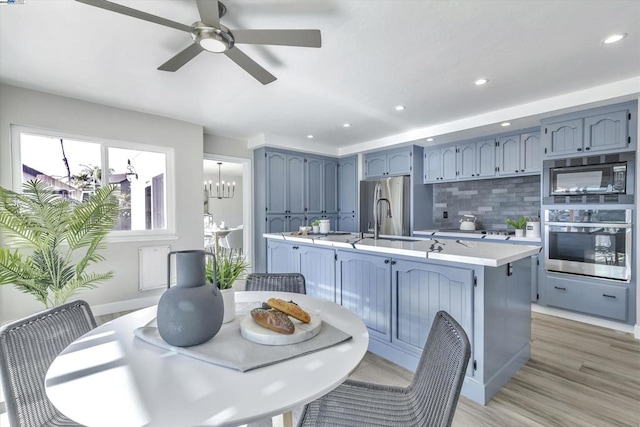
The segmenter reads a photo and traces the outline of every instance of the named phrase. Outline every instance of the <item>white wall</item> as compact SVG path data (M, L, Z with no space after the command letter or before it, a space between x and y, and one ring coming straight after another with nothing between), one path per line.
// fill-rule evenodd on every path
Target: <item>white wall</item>
M0 85L0 185L9 188L13 187L11 164L11 124L46 129L114 140L171 147L175 148L175 177L176 225L176 235L153 241L109 242L107 249L102 252L107 260L96 267L98 271L114 270L114 278L93 290L85 291L79 295L97 309L97 313L140 307L148 304L160 296L162 289L142 292L138 291L138 249L143 246L170 245L171 250L201 248L203 231L202 186L203 128L198 125L161 117L115 108L7 85ZM44 308L32 296L20 293L11 286L0 286L0 323L28 315Z

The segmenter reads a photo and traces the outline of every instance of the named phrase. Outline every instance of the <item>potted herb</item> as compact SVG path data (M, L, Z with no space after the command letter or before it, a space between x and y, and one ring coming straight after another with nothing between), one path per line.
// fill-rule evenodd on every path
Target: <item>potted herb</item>
M516 237L523 237L524 235L524 228L525 228L527 224L527 220L524 216L520 216L520 217L514 220L507 218L506 221L507 224L515 228L516 233Z
M227 323L234 319L235 315L235 290L233 286L236 280L244 279L251 265L246 260L246 258L238 254L234 254L230 251L222 251L215 255L215 271L216 281L213 280L214 269L213 264L213 260L209 259L206 266L206 278L209 283L214 283L220 289L224 302L224 313L223 323Z
M318 234L319 232L320 220L316 220L312 222L312 231L314 234Z
M120 214L119 193L117 187L112 185L99 188L88 200L81 202L62 197L41 180L31 180L24 184L22 194L0 187L0 233L4 241L0 251L0 285L12 284L21 291L32 295L47 307L58 306L83 289L91 289L113 277L113 272L99 273L86 271L89 266L105 259L97 252L103 248L103 240L114 227Z

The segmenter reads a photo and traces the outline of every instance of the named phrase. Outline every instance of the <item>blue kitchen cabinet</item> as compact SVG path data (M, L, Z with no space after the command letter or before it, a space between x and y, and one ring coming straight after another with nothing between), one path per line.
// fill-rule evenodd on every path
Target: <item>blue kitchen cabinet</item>
M464 329L471 341L473 337L473 269L454 268L440 265L431 265L420 262L392 259L392 268L392 344L404 351L417 357L421 355L433 320L437 311L444 310L454 317ZM472 364L474 357L472 353L469 364L468 375L472 376L474 372Z
M306 294L313 296L336 302L335 271L335 253L333 249L269 239L267 244L268 260L268 273L301 273L305 278Z
M304 214L296 214L274 215L266 215L266 223L265 232L270 233L277 233L298 231L300 226L306 225L306 218Z
M496 141L493 139L482 140L475 142L476 148L477 165L475 177L494 177L496 174Z
M510 176L522 174L540 173L542 169L541 149L540 144L539 132L530 132L527 133L502 137L498 139L497 148L497 171L499 176Z
M309 295L331 301L336 303L336 293L335 272L336 268L335 253L334 249L322 248L315 246L300 245L298 250L299 254L299 271L305 278L307 295Z
M545 158L572 157L615 153L623 151L635 151L637 147L637 103L625 103L578 112L542 120L543 154Z
M338 251L336 272L337 276L337 285L341 299L339 303L359 316L365 324L372 338L388 342L391 342L391 289L390 285L391 271L391 259L383 256L364 255L359 253L343 251Z
M267 176L266 201L266 210L267 214L276 214L305 213L305 160L304 156L293 154L287 154L279 152L267 152L266 172Z
M365 154L365 179L379 178L391 176L410 175L412 170L412 147L403 148L370 153Z
M477 157L476 142L469 143L460 145L456 147L457 155L457 166L456 177L459 178L470 178L476 176L477 164Z
M306 194L307 196L307 213L312 214L333 214L337 213L337 161L334 159L328 159L308 157L307 162L306 176L307 188Z
M447 146L442 148L424 149L424 183L435 183L456 180L458 176L457 172L458 168L458 154L456 146Z
M358 226L356 218L357 194L357 156L350 156L350 157L339 159L338 164L338 223L337 230L354 232L358 230Z
M473 178L494 176L496 172L495 165L495 139L478 141L462 144L456 146L457 155L456 164L456 179L464 179Z
M269 239L267 242L267 269L269 273L295 273L300 272L300 263L299 252L300 245Z

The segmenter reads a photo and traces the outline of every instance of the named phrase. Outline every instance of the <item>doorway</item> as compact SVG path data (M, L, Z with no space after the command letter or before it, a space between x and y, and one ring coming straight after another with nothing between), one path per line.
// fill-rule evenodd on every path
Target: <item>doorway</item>
M204 180L203 207L204 221L219 227L224 223L224 227L235 228L242 226L243 232L243 240L242 251L248 262L252 264L253 254L252 183L252 172L251 159L239 158L205 153L203 157L203 176Z

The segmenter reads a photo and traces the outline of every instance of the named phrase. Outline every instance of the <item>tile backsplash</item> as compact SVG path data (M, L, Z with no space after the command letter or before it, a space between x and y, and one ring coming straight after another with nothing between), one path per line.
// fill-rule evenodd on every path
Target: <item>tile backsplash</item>
M541 200L540 193L540 175L518 177L455 182L438 184L433 184L433 215L435 228L458 228L460 218L465 214L471 214L477 217L476 229L484 229L488 230L509 228L505 222L506 218L529 217L538 217L540 213ZM442 218L445 210L448 214L448 218Z

